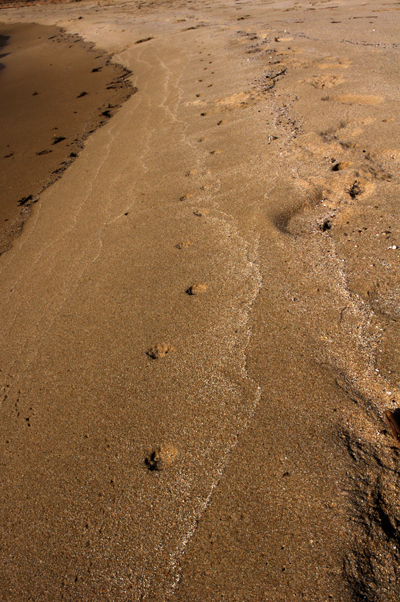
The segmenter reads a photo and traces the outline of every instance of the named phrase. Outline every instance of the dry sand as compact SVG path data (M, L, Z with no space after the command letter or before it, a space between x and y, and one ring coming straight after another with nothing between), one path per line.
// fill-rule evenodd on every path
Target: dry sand
M399 599L400 453L383 414L399 407L399 162L399 3L378 1L124 2L61 3L2 9L1 21L56 25L95 44L132 72L131 82L138 90L106 125L89 137L80 156L39 199L14 246L1 256L1 379L4 392L1 408L2 493L1 594L3 600L190 601L394 601Z

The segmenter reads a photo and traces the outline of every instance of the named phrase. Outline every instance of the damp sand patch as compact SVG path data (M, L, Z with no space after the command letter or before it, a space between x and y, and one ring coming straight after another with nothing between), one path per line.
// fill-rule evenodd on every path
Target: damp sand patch
M87 137L111 118L119 108L135 91L129 79L130 72L120 65L113 63L110 55L54 26L15 23L10 25L0 24L0 35L3 42L1 62L4 66L0 73L1 86L0 109L2 117L2 134L0 142L0 185L2 192L0 204L0 254L8 250L30 213L30 206L37 201L39 194L61 176L63 172L78 155Z

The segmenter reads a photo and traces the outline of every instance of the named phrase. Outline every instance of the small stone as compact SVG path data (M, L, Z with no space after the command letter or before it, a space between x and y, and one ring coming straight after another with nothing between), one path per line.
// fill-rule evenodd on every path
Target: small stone
M207 289L207 285L202 283L198 283L191 285L185 292L189 295L196 295L204 293Z
M348 168L353 164L350 162L342 161L344 162L338 162L333 165L332 170L333 171L340 171L344 170Z
M173 347L165 343L158 343L152 347L146 352L148 356L152 358L153 359L158 359L163 358L174 350Z
M170 444L165 444L152 451L149 456L145 458L145 463L147 467L150 471L159 471L163 470L171 465L174 461L178 455L178 450L174 445Z
M205 216L209 214L209 210L207 209L197 209L193 211L194 215L195 215L200 217Z
M191 244L192 246L193 242L189 240L187 240L179 242L176 246L177 249L181 249L188 248Z

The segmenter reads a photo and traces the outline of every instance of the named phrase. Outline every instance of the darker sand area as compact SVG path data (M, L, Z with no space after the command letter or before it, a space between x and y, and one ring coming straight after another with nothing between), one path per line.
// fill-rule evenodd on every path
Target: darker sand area
M400 169L398 3L346 1L195 2L65 2L3 9L1 20L57 26L103 49L131 73L130 82L137 92L86 141L78 159L39 198L19 237L0 259L1 313L0 377L2 389L0 445L2 457L1 534L1 589L4 600L243 602L341 601L396 602L400 594L400 451L384 413L400 409L399 319L400 283L399 173Z
M11 242L19 233L40 193L60 177L62 173L78 155L86 138L109 119L134 90L127 79L129 72L122 67L112 63L107 53L95 50L77 36L72 36L55 27L32 24L2 24L0 28L0 35L6 40L2 52L3 69L0 76L1 80L0 112L2 116L0 154L0 185L2 192L0 208L0 254L10 248Z

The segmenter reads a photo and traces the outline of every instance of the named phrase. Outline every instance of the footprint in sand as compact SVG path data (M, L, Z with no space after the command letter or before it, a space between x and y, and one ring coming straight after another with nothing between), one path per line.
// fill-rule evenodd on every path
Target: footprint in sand
M187 294L191 296L202 294L206 292L207 288L208 288L206 284L202 283L198 283L191 285L186 291Z
M244 108L250 106L254 103L251 94L248 92L239 92L227 97L223 98L215 101L216 109L218 111L229 111L240 108Z
M345 79L339 75L323 75L319 76L314 76L304 81L311 84L314 88L321 89L331 88L342 83L344 83Z
M316 64L316 66L320 69L328 69L333 68L338 69L347 69L352 63L353 62L347 59L343 59L345 60L337 60L334 62L325 62Z
M166 357L167 355L173 351L175 351L173 347L165 343L158 343L152 347L146 352L148 356L152 358L153 359L158 359Z

